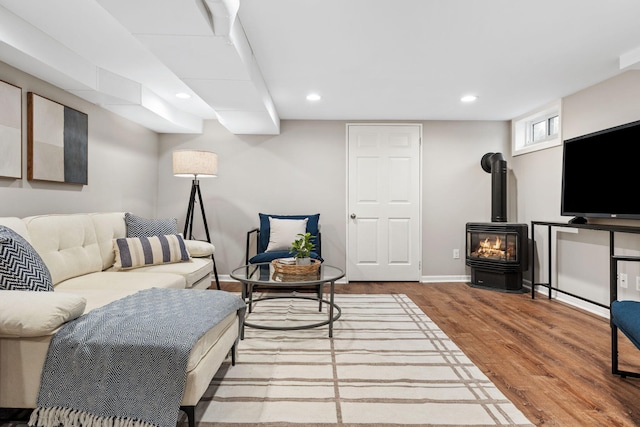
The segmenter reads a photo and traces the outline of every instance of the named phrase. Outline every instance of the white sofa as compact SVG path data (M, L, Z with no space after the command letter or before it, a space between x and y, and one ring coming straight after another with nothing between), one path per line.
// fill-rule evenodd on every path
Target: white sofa
M208 288L211 284L213 246L208 243L184 240L192 259L184 262L156 265L118 271L114 270L115 253L113 247L113 239L126 237L125 213L93 213L91 214L47 215L24 218L6 217L0 219L0 224L10 228L28 241L38 253L49 270L54 287L54 292L16 291L0 290L0 408L35 408L40 384L40 378L51 338L63 323L91 310L146 288ZM197 342L190 355L186 387L181 404L193 422L193 409L207 388L212 378L230 352L234 353L239 335L239 317L234 313L211 329Z

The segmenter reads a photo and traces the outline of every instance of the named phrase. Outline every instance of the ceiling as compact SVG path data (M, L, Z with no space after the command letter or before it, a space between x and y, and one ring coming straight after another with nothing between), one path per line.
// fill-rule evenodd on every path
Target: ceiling
M13 0L0 0L0 60L159 133L201 133L204 120L216 119L234 134L279 134L281 119L336 120L508 120L630 69L640 69L640 2L636 0L484 0ZM474 103L460 103L460 97L471 93L479 97ZM311 91L322 96L315 103L304 98ZM190 99L177 98L176 93L190 94Z

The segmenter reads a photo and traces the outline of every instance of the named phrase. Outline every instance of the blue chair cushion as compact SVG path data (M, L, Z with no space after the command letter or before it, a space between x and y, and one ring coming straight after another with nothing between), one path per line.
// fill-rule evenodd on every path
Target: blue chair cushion
M260 253L251 258L249 261L250 264L262 263L266 262L270 262L275 259L282 258L292 257L294 255L288 251L274 251L270 252L266 252ZM324 260L316 253L311 251L310 257L322 261Z
M278 215L259 213L260 227L260 238L258 242L258 254L265 252L266 248L268 247L270 234L270 226L269 217L281 219L295 219L299 220L308 218L306 229L312 236L318 236L319 230L319 218L320 214L306 215ZM317 245L316 239L312 239L313 243ZM278 256L275 258L281 258L284 256ZM289 255L285 255L284 257L291 256Z
M631 341L636 347L640 349L640 302L636 301L614 301L611 305L611 320Z

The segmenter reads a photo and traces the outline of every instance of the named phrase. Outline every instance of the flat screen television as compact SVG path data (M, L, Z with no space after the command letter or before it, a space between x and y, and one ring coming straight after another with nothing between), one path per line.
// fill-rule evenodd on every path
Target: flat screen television
M590 217L640 219L640 157L636 154L640 148L640 120L623 125L563 141L563 150L561 215L577 217L575 222L585 222L580 219Z

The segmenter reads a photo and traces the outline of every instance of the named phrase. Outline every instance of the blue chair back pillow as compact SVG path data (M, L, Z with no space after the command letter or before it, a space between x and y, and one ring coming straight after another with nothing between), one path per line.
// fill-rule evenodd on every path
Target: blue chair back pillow
M285 219L300 220L308 218L306 229L314 237L313 242L317 247L317 238L319 231L319 218L320 214L308 215L276 215L259 213L260 225L260 237L258 243L258 253L264 253L267 247L268 247L270 234L270 226L269 217L280 219Z

